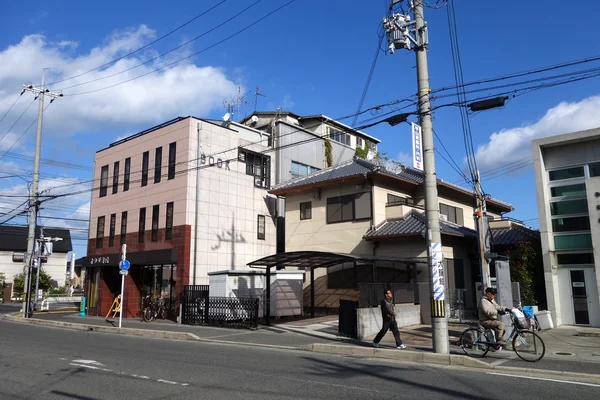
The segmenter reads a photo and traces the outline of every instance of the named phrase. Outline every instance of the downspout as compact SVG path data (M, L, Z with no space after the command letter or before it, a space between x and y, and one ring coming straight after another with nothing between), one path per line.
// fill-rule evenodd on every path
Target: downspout
M196 177L195 200L195 223L194 227L193 266L193 285L196 285L197 263L198 224L199 212L199 200L200 178L200 163L201 153L200 138L201 124L199 121L197 124L197 149L196 172Z

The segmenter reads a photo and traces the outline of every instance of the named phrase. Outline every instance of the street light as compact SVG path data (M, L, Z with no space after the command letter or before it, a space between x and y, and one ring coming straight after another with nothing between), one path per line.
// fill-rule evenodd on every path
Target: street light
M407 121L407 118L413 113L400 113L402 114L397 114L389 117L385 119L369 124L355 128L357 130L359 130L371 127L377 125L381 123L387 122L390 126L394 126Z

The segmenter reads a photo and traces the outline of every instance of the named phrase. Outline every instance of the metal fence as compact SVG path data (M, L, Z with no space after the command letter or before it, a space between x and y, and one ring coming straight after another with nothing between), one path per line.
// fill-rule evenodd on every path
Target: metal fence
M223 326L237 328L257 328L258 324L259 306L259 299L253 297L249 298L245 297L209 297L208 285L192 285L185 286L181 297L182 319L182 324L193 325L202 325Z
M419 284L415 283L359 283L359 308L367 308L379 305L384 297L384 290L389 289L392 291L393 300L395 304L419 304Z

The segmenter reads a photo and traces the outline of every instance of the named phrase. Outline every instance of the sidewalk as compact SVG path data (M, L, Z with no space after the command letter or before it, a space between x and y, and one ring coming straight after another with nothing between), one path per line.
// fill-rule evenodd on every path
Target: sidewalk
M431 326L419 325L401 329L401 336L408 350L396 350L391 331L382 339L380 350L372 347L372 336L363 341L338 336L338 323L336 315L294 320L273 321L271 326L260 325L258 330L246 330L201 326L180 325L170 321L142 322L138 319L122 319L122 330L118 329L118 319L105 320L101 317L81 317L71 311L64 313L35 313L33 319L25 320L5 315L6 320L71 329L117 334L126 334L145 337L212 342L303 350L375 358L385 358L406 361L502 370L510 370L514 373L524 371L575 377L579 376L594 375L594 379L600 379L600 328L560 327L539 333L546 345L546 356L538 363L528 363L519 359L510 348L499 352L489 352L485 359L468 358L455 344L465 326L449 324L450 355L432 353Z

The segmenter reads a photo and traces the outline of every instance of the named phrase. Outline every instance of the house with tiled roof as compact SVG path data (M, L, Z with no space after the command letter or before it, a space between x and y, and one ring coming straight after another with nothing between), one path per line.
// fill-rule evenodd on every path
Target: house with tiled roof
M422 259L426 257L426 224L424 204L424 177L422 172L406 166L393 171L377 163L360 159L354 159L274 187L269 193L285 198L286 208L285 218L286 251L320 251L373 256L389 256L407 259ZM444 278L448 293L461 289L466 294L465 307L473 309L475 305L475 283L481 280L478 260L475 214L476 199L474 191L438 179L440 222L445 269ZM315 307L336 307L339 299L358 298L358 285L363 282L394 283L409 283L428 282L427 264L393 263L379 262L372 270L358 269L356 265L341 265L326 269L316 269L314 278L317 289ZM498 220L514 209L509 203L490 197L487 201L487 215Z

